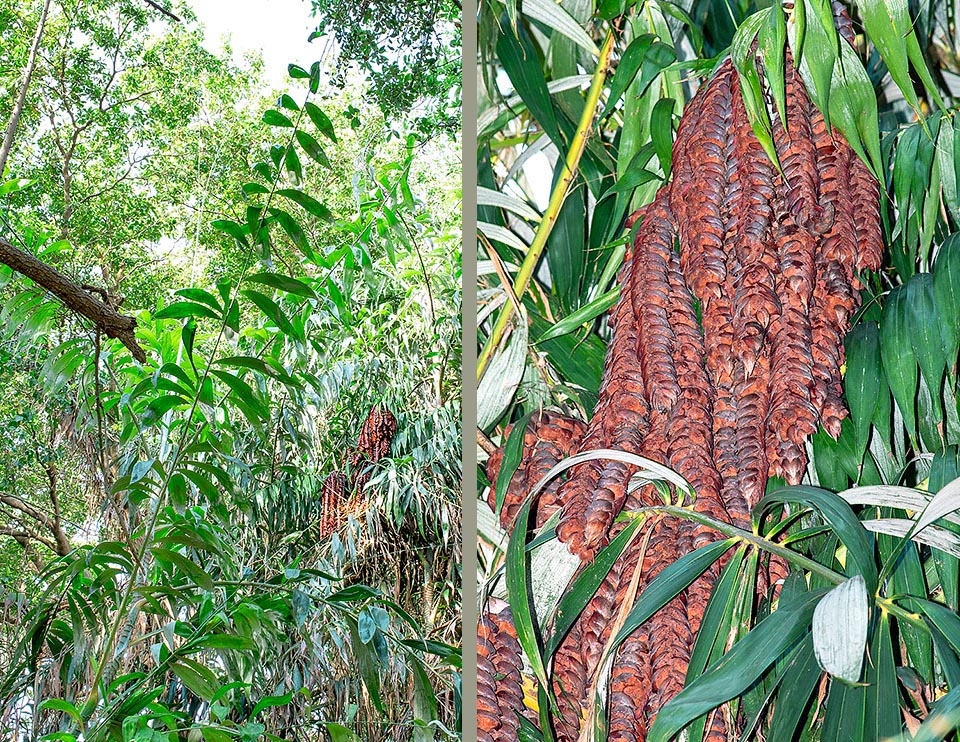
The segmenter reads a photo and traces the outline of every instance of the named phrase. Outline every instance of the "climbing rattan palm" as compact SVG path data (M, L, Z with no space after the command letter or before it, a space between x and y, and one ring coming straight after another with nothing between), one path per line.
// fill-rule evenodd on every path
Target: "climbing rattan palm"
M774 143L783 174L769 160L751 129L734 66L728 59L685 109L674 146L672 180L637 217L643 220L620 274L621 297L609 318L613 329L596 409L589 425L547 412L528 426L524 458L509 487L501 515L505 528L538 478L567 454L601 448L620 449L665 463L685 477L696 491L695 508L728 522L745 524L772 474L798 484L807 466L805 442L821 425L836 438L845 413L840 385L844 335L859 304L859 271L880 267L883 250L876 180L838 132L829 132L787 56L786 122L774 120ZM555 731L560 742L577 739L610 625L630 592L629 585L642 552L640 590L669 563L715 537L712 532L685 521L660 520L646 541L637 538L617 563L559 647L552 665L553 688L561 712ZM682 688L692 646L719 566L710 571L633 634L615 656L608 693L609 741L644 740L653 715ZM635 468L618 461L591 461L572 468L565 482L554 484L535 505L538 524L559 507L558 538L587 562L615 533L614 519L622 509L658 503L660 497L649 487L628 495L627 483ZM727 740L727 720L715 713L708 731L710 740ZM494 482L502 457L493 456L488 470Z

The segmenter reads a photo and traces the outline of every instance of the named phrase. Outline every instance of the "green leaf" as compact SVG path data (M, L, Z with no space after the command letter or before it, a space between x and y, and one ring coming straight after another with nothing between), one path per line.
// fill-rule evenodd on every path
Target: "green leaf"
M818 6L822 4L822 0L798 0L797 5L803 4L802 14L805 20L802 39L802 55L798 53L795 40L792 45L795 58L800 59L799 70L812 100L824 116L828 129L831 125L830 116L832 112L830 108L831 84L838 55L839 41L831 19L830 29L825 28L818 15Z
M332 122L323 111L314 103L308 102L303 106L311 120L317 128L317 130L336 144L337 140Z
M651 115L650 126L651 137L662 169L665 175L670 172L672 161L673 137L673 110L676 101L672 98L665 98L658 101L655 105Z
M299 107L294 100L289 94L283 93L278 101L278 105L289 110L296 112L300 110Z
M737 541L733 538L711 543L686 554L662 570L639 595L636 602L610 645L610 653L614 652L630 634L694 581L726 552Z
M52 698L43 701L38 708L45 710L50 710L59 711L67 714L74 719L79 727L83 728L83 722L78 709L72 704L62 699Z
M372 644L368 645L361 641L358 632L357 623L351 618L346 618L351 634L351 648L357 663L357 667L368 693L376 708L381 713L386 713L380 692L380 663Z
M192 302L174 302L159 310L153 315L155 319L178 319L200 317L204 317L214 319L220 319L220 315L206 306Z
M287 116L274 109L269 109L263 113L262 121L272 126L276 126L288 128L293 128L293 123Z
M619 559L633 538L635 533L643 521L638 518L631 521L611 542L598 553L592 562L578 574L565 592L556 606L551 634L545 643L544 656L550 659L571 626L593 597L615 562Z
M258 701L250 715L250 719L255 718L263 709L268 708L288 705L292 700L294 694L292 691L282 695L272 696L267 696Z
M742 693L754 683L768 667L781 657L809 631L814 611L825 590L820 588L794 600L780 604L777 610L763 620L731 648L715 666L685 686L683 691L662 708L649 731L648 742L667 742L694 719Z
M907 315L908 309L905 287L900 286L891 290L887 296L883 311L880 329L881 356L886 377L909 434L913 439L917 434L916 399L918 379L918 364L912 345Z
M309 285L302 281L282 274L269 272L263 272L247 276L244 280L250 282L259 283L292 294L308 298L316 299L317 295Z
M759 36L759 44L763 62L763 66L781 123L786 126L785 57L786 31L786 24L783 9L780 3L772 3L768 24L760 29Z
M302 340L301 336L295 329L278 304L269 297L257 291L250 289L241 290L241 294L247 298L261 310L267 317L271 319L280 331L284 334L294 338Z
M202 289L192 288L186 288L175 291L175 295L181 296L191 301L200 302L206 304L219 313L223 310L218 300L210 293Z
M814 611L812 625L814 652L820 667L829 674L849 683L859 682L866 646L869 612L868 597L863 576L857 575L834 588L821 599Z
M244 227L236 222L228 220L215 220L210 223L213 228L226 233L232 237L242 246L248 246L246 233Z
M293 218L290 214L282 210L271 207L270 212L272 219L278 223L294 244L305 256L311 259L315 259L315 254L305 233L297 220Z
M834 66L829 101L829 117L878 180L883 181L883 165L880 149L877 102L872 83L857 54L846 42L840 45L841 52L839 62Z
M944 418L941 400L941 387L947 361L944 354L940 328L942 320L935 300L933 276L927 272L912 276L906 285L907 328L912 346L920 367L920 372L930 392L937 423Z
M844 341L846 352L846 371L843 382L845 395L849 405L855 431L857 458L858 462L862 462L868 443L870 430L882 388L883 382L883 373L880 347L879 326L872 322L865 322L854 327L847 335Z
M187 659L182 659L181 661L170 663L169 669L180 678L187 687L196 695L208 702L215 695L219 684L216 677L210 669L200 663Z
M182 573L203 590L209 592L214 589L214 582L211 576L198 565L181 553L168 549L153 547L150 551L156 559L170 563L177 567Z
M581 308L563 318L555 324L536 341L540 343L572 332L586 323L591 322L605 312L618 301L621 289L617 286Z
M496 422L512 402L513 397L522 379L527 360L528 344L528 330L525 318L521 318L515 325L506 345L495 352L485 374L481 380L477 390L477 424L480 429L486 430Z
M310 79L310 73L300 66L295 64L288 64L288 74L291 78L298 79Z
M941 313L938 322L947 358L948 370L952 372L956 364L958 352L960 348L960 234L952 234L945 240L938 250L933 272L934 293L937 307Z
M497 477L495 493L495 513L499 516L510 483L522 459L524 437L529 420L533 413L529 413L514 423L506 443L500 469Z
M324 167L330 168L331 164L322 147L315 138L305 132L298 130L295 135L297 140L300 145L309 156Z
M550 0L524 0L522 7L523 14L527 17L542 23L557 33L569 39L586 51L594 56L599 56L600 51L587 33L577 21L559 4Z
M872 594L876 590L878 577L872 540L859 521L847 502L834 493L808 485L798 485L778 489L766 495L757 505L754 510L754 519L760 523L766 512L775 506L790 503L800 504L813 509L819 513L847 548L846 573L852 577L858 575L862 576L866 583L867 593Z
M331 738L331 742L360 742L359 737L350 729L339 724L331 722L323 722Z
M333 221L333 215L325 206L308 195L297 189L278 189L276 193L298 204L309 213L316 217L325 221Z
M633 39L624 51L619 60L616 71L611 79L607 102L600 116L602 120L613 110L628 87L635 78L647 52L656 37L652 34L643 34Z
M535 627L528 579L529 559L526 546L531 500L527 499L517 515L508 542L505 569L507 593L519 642L531 667L534 674L543 688L550 689L539 639L540 633ZM551 706L555 702L550 694Z

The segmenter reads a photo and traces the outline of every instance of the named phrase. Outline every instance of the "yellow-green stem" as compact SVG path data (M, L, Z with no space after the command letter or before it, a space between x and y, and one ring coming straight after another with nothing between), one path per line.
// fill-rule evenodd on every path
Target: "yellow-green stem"
M547 208L516 277L513 288L517 297L522 299L557 218L584 151L587 139L597 112L601 93L606 79L606 74L614 44L614 37L612 27L608 32L600 53L598 61L578 127L564 162L561 175L553 191ZM478 357L477 380L481 379L495 350L503 338L514 311L512 303L507 302L500 312L492 332Z

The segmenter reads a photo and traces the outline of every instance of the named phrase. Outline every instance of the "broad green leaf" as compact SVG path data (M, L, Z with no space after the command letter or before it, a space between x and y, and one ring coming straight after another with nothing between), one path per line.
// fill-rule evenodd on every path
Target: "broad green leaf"
M331 164L322 147L313 136L303 131L298 130L295 135L298 142L305 152L315 161L322 165L323 167L330 168Z
M316 256L305 233L297 220L293 218L290 214L282 210L271 207L270 210L271 218L278 223L294 244L306 257L312 260L316 260Z
M499 35L496 49L497 57L513 85L514 89L526 105L530 112L553 142L562 150L566 149L564 139L561 135L557 114L554 108L537 52L524 26L519 24L515 34L505 28Z
M586 323L591 322L612 307L620 297L620 290L618 286L560 320L537 340L538 344L574 331Z
M522 317L514 324L514 328L505 345L495 352L489 365L477 389L477 424L480 429L487 429L496 422L512 402L513 397L523 377L528 348L528 333L526 319Z
M939 248L933 270L933 282L936 305L940 313L937 323L940 329L946 354L948 371L952 372L956 365L958 352L960 348L960 235L955 234L949 236Z
M246 233L243 226L234 221L226 220L215 220L210 223L213 228L226 233L235 239L241 246L248 246Z
M300 66L295 64L288 64L288 74L291 78L298 79L307 79L310 77L310 73Z
M252 289L241 290L241 294L247 298L259 308L267 317L271 319L280 331L284 334L297 339L302 339L277 303L265 295Z
M310 196L297 189L278 189L276 193L298 204L309 213L318 218L325 221L333 221L334 217L328 208Z
M249 716L250 719L255 718L260 712L266 708L289 705L294 695L292 691L282 695L272 696L266 696L257 702Z
M211 576L193 561L182 554L173 550L156 547L152 547L151 552L156 559L167 562L174 565L187 577L199 587L208 592L214 590L214 582Z
M263 121L272 126L276 126L288 128L292 128L294 123L285 115L274 109L269 109L263 113Z
M219 313L223 310L219 301L210 293L202 289L194 288L186 288L175 291L175 295L181 296L191 301L200 302L206 304Z
M265 285L292 294L303 297L316 299L317 295L309 285L302 281L283 274L267 272L258 273L246 276L244 280Z
M904 420L909 436L914 439L917 431L916 400L918 377L918 364L911 341L908 320L908 307L905 287L900 286L891 290L886 299L880 329L881 358L888 383Z
M577 21L559 4L551 0L524 0L522 7L523 14L527 17L542 23L551 29L566 37L592 55L599 56L599 50L590 37Z
M785 128L786 124L785 53L786 37L786 23L783 9L780 3L772 3L768 23L759 30L759 45L763 63L763 68L769 84L770 91L776 106L780 121Z
M360 738L350 729L342 725L332 722L323 722L324 727L326 728L331 738L331 742L360 742Z
M509 538L506 556L505 575L508 598L519 642L535 676L543 688L549 689L543 655L540 643L540 633L535 626L528 577L529 559L526 545L530 511L532 500L528 498L519 511Z
M960 479L955 479L937 492L918 518L914 534L918 533L937 520L960 509Z
M316 104L309 102L303 106L311 120L317 128L319 132L335 143L337 142L335 131L330 119L327 116Z
M829 100L829 117L878 180L882 180L883 166L880 149L877 102L872 83L857 54L848 44L844 43L840 45L840 58L834 68Z
M931 395L936 422L943 420L943 411L941 401L941 387L947 360L944 352L940 329L941 320L934 294L934 284L932 275L928 273L919 273L910 278L906 285L907 321L906 328L909 334L914 353L919 363L921 374Z
M844 341L846 352L846 371L843 382L845 395L848 402L856 436L857 460L861 463L867 447L871 427L878 402L884 384L878 324L871 322L857 324L848 334Z
M637 600L620 629L609 646L609 653L615 652L627 637L631 634L642 624L688 586L721 557L737 540L727 539L708 544L686 554L662 570L639 595Z
M764 619L745 636L711 669L685 686L684 690L661 709L649 731L648 742L667 742L693 720L725 702L741 694L755 682L765 670L809 632L815 607L826 591L820 588L792 601L781 603L776 611Z
M541 217L539 213L522 200L513 196L491 189L480 186L477 190L477 204L481 206L485 205L505 209L535 223L540 221Z
M869 612L868 598L864 580L859 574L828 592L817 605L813 615L812 627L814 650L818 663L823 670L833 676L850 683L859 682L866 646Z
M804 30L802 55L798 56L795 35L791 40L794 57L800 59L799 70L812 100L824 116L828 127L831 126L832 109L830 107L831 85L838 56L839 41L832 20L832 8L830 28L826 29L820 19L818 6L822 4L823 0L797 0L803 3Z
M177 319L199 317L204 317L214 319L220 319L219 313L204 305L193 302L174 302L159 310L152 316L157 319Z
M528 422L533 413L529 413L514 423L509 436L504 447L504 452L502 461L495 485L495 506L494 511L499 517L510 482L522 460L524 438Z
M364 643L360 640L356 622L351 618L346 618L351 633L351 648L359 671L365 687L377 710L381 713L385 713L385 707L382 700L380 691L381 685L380 671L381 663L373 645Z
M836 494L819 488L806 485L798 485L775 490L767 494L754 509L754 519L759 521L772 506L794 503L812 508L817 511L836 534L847 549L846 572L851 577L859 575L865 579L867 592L871 595L876 589L878 576L872 540L867 533L848 504Z
M601 119L605 118L615 107L631 82L635 79L648 50L655 39L654 34L643 34L634 38L626 48L618 61L616 70L610 82L609 93L606 104L600 116Z
M650 127L652 139L662 171L666 174L670 172L672 161L673 137L673 110L675 102L673 98L664 98L657 102L651 115Z
M170 663L169 669L183 681L187 688L201 698L208 701L215 695L219 684L216 677L210 669L200 663L184 658L177 662Z
M551 633L544 646L544 656L550 659L567 632L590 601L616 561L618 560L633 538L642 521L638 518L631 522L598 553L592 562L577 575L556 606Z

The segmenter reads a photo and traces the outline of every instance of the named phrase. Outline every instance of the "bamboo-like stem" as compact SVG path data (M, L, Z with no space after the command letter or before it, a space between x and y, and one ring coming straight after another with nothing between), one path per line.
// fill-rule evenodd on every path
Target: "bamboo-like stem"
M586 146L587 137L592 127L606 78L606 74L614 44L614 35L612 27L608 32L600 53L597 64L579 123L563 165L561 175L554 188L547 208L512 286L516 297L522 297L525 292L557 218ZM514 311L513 305L508 301L500 312L492 332L478 357L477 368L477 381L481 379L490 361L492 354L503 338Z

